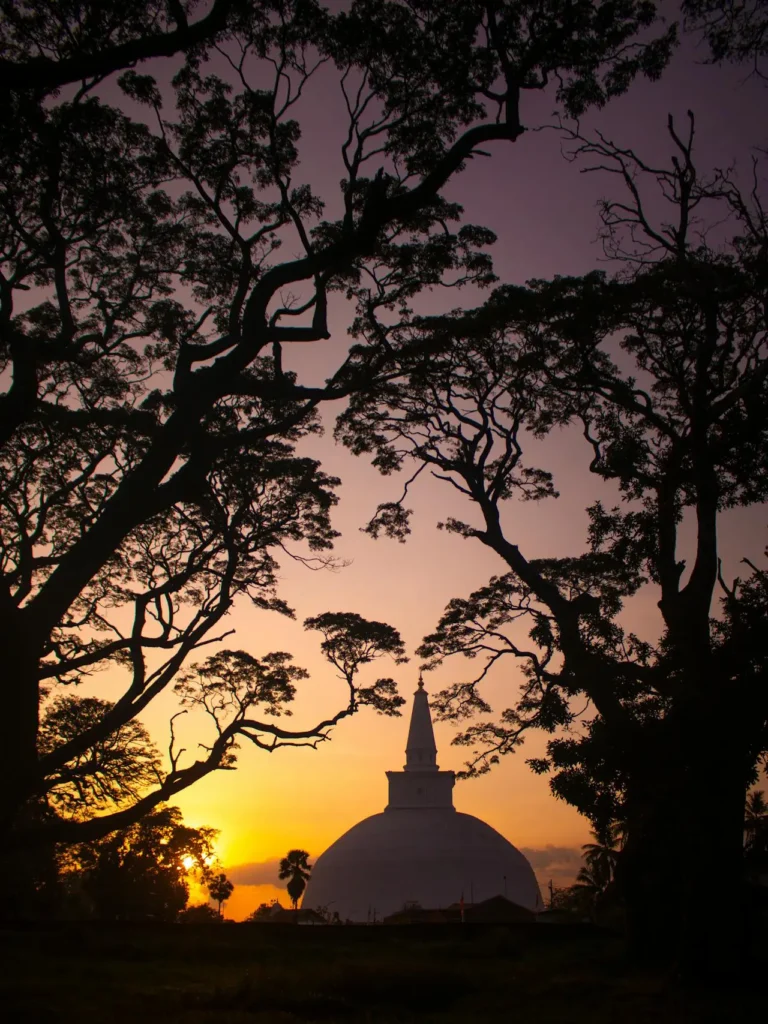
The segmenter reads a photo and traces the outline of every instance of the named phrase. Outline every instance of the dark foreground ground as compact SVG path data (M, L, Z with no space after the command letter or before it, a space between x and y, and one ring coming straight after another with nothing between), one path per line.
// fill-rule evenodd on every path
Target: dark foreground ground
M723 1024L763 1020L765 989L757 966L749 983L731 989L689 989L658 972L629 969L618 941L610 936L549 925L484 928L470 926L293 928L274 925L131 926L61 925L0 930L0 1006L5 1020L20 1024L161 1024L293 1024L297 1022L365 1022L371 1024L496 1021L532 1024Z

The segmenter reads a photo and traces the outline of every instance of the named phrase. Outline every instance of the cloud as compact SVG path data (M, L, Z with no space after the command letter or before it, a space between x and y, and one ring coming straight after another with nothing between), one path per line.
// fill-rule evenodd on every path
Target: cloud
M265 861L240 864L226 869L227 876L234 884L245 885L257 885L270 884L283 888L285 883L279 881L278 876L280 858L274 858Z
M576 847L562 847L548 845L542 848L520 848L521 853L528 859L536 874L560 882L573 880L582 864L581 850ZM236 865L226 869L227 876L235 885L272 885L282 889L286 884L278 879L280 857L267 860Z
M521 851L534 868L542 868L556 865L580 867L582 856L580 848L560 847L548 845L543 848L521 848Z
M562 847L557 847L553 845L548 845L542 848L521 848L521 851L531 864L541 883L541 879L551 879L559 884L570 884L574 881L579 869L582 865L582 856L580 848Z

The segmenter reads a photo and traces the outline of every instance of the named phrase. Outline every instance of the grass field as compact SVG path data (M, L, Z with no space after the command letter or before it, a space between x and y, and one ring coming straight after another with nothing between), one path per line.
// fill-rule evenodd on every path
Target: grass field
M133 926L65 925L0 931L2 966L0 1002L5 1020L20 1024L97 1024L292 1024L296 1022L369 1022L373 1024L492 1021L509 1021L518 1024L722 1024L762 1020L765 1006L761 993L749 986L705 991L681 987L672 977L627 968L619 942L608 935L541 925L489 929L443 926L428 928L295 928L272 925Z

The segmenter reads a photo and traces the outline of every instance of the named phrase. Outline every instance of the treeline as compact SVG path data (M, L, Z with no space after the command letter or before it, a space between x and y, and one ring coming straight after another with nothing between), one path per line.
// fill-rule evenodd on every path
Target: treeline
M7 921L62 920L94 920L128 922L201 922L222 920L222 906L235 888L221 870L213 847L218 831L209 827L195 828L185 825L178 807L163 807L151 812L134 825L93 842L26 853L4 858L4 871L11 882L0 910L0 918ZM207 895L218 904L218 911L205 902L189 906L190 894L194 890L204 901Z
M602 834L592 832L592 842L582 846L584 862L573 885L557 887L550 882L547 910L621 930L625 923L625 910L622 890L617 880L617 866L626 838L620 827L615 826ZM744 833L744 877L747 887L745 894L752 929L757 932L765 925L768 915L768 803L762 790L754 789L748 795L745 812ZM703 892L700 897L705 904L716 896L717 878L712 882L712 891ZM690 858L696 857L696 850L689 850Z

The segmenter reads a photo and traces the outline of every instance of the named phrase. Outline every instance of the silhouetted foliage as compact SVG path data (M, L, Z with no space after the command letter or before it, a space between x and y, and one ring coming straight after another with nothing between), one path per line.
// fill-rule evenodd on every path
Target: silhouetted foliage
M161 776L160 756L146 729L138 721L128 721L109 734L98 737L92 746L75 752L72 759L51 772L46 780L45 799L49 806L67 816L84 817L97 810L135 800ZM53 699L42 714L38 738L38 752L43 757L54 755L58 748L73 741L99 724L114 707L110 702L93 697L82 697L66 694Z
M582 851L585 865L593 871L602 881L603 887L607 886L614 878L617 861L620 854L623 837L621 829L614 824L600 833L592 831L593 842L582 845Z
M9 883L6 894L0 905L0 919L9 921L48 919L56 917L63 897L58 858L55 849L48 847L37 847L31 850L6 849L0 852L0 870ZM24 811L31 820L30 824L36 825L49 814L48 808L30 805Z
M129 4L116 0L99 0L98 5L80 0L59 0L53 4L46 0L11 0L2 4L3 20L0 24L0 38L3 56L0 60L0 89L33 89L48 93L68 83L104 78L110 73L151 57L167 56L212 39L234 20L235 13L246 6L247 0L214 0L206 15L191 23L189 17L200 4L198 0L183 3L179 0L134 0Z
M405 647L397 630L384 623L366 620L356 613L328 613L305 620L305 628L320 631L324 637L321 648L328 661L338 669L342 677L351 687L360 666L369 663L385 654L391 656L396 664L406 664ZM380 714L390 715L399 714L399 709L405 702L404 698L398 696L395 681L390 678L379 678L371 688L357 688L358 699L373 705Z
M283 702L291 679L286 655L223 653L182 684L186 704L215 706L211 739L196 761L184 760L171 732L170 766L154 788L125 806L82 821L52 816L32 830L22 810L51 789L51 782L118 733L174 682L193 650L224 637L222 621L237 599L290 615L276 594L278 555L325 565L335 535L330 520L338 483L295 446L318 427L318 410L395 373L391 339L364 329L373 312L405 318L421 289L491 282L490 230L461 222L462 208L440 192L472 155L497 141L514 143L523 133L521 96L552 84L560 109L575 116L625 91L636 74L658 77L675 42L675 26L655 35L656 7L650 0L477 4L470 0L356 0L337 14L310 0L218 0L203 14L198 6L157 0L48 3L26 0L0 6L3 149L0 160L0 638L8 680L0 738L0 825L14 843L82 842L126 826L213 770L231 767L238 736L272 747L326 735L329 725L382 695L353 694L342 713L297 734L254 717L254 690L269 713ZM319 69L336 74L347 110L341 191L323 198L301 174L301 97ZM66 686L108 667L122 694L81 732L42 754L38 747L39 686ZM327 295L335 290L354 305L353 344L321 387L300 378L290 345L327 339ZM172 82L160 88L152 66L136 62L176 53ZM233 714L221 730L221 699Z
M210 897L218 904L218 916L222 917L222 904L228 900L234 890L234 886L232 882L228 880L224 873L219 873L209 880L206 884Z
M219 913L207 903L188 906L179 913L177 920L183 924L207 924L220 923L222 919L220 911Z
M718 524L725 510L764 502L768 494L768 355L765 314L768 297L768 224L757 189L744 195L726 172L704 177L693 162L693 116L682 136L670 119L671 165L658 167L602 137L591 141L569 133L577 155L617 177L629 194L602 202L603 247L622 270L499 288L482 308L445 317L416 318L399 329L400 342L430 346L404 363L409 375L352 398L337 433L354 452L370 452L385 473L409 463L429 468L469 501L481 525L451 519L440 525L464 539L478 540L499 556L507 571L465 598L455 598L419 651L431 667L456 654L482 660L482 669L472 681L456 683L437 695L435 704L444 717L459 720L491 712L481 688L490 668L513 658L523 667L521 693L495 721L484 718L468 727L456 741L474 749L466 774L482 772L517 747L530 727L556 734L545 757L530 761L535 771L553 773L552 790L588 816L600 832L620 823L627 830L620 875L637 947L659 951L668 940L681 955L722 967L737 948L720 948L739 928L744 795L768 749L767 646L768 574L747 559L747 579L727 582L719 572ZM527 557L515 539L515 517L501 513L507 499L541 500L557 494L549 470L525 462L526 443L567 425L578 427L588 444L591 473L615 486L621 506L595 502L588 510L587 551L566 557ZM621 626L624 602L650 585L656 589L664 629L660 640L641 638ZM369 527L403 538L408 514L400 498L384 523L375 515ZM693 520L696 533L690 566L678 556L684 520ZM699 899L710 878L720 878L719 917ZM648 190L660 187L668 208L658 217ZM709 618L717 586L723 599L721 619ZM727 219L726 237L714 225ZM562 732L578 719L582 729ZM656 922L669 922L661 937Z
M768 803L763 792L756 788L748 794L745 816L744 830L745 834L745 862L747 878L753 882L764 885L768 879Z
M152 811L135 824L100 841L81 851L82 862L78 868L84 875L83 888L93 903L96 916L103 919L174 921L188 902L190 879L193 874L204 880L208 873L208 863L213 860L212 844L217 834L215 829L185 827L179 808L167 807Z
M689 28L700 33L706 41L714 61L731 61L751 64L758 75L766 78L765 59L768 54L768 3L764 0L683 0L682 7Z
M563 887L552 887L547 910L565 914L575 921L590 921L595 924L603 925L613 909L614 900L609 897L609 893L615 896L615 889L605 878L600 870L585 864L580 868L575 881L572 885Z
M593 842L582 845L583 863L578 872L575 882L569 886L556 887L550 882L547 910L565 913L581 920L589 919L598 925L620 926L622 919L621 895L615 883L616 867L620 857L623 837L619 829L614 827L600 833L592 831Z
M286 706L295 696L294 682L308 677L306 671L290 664L291 654L275 652L260 660L242 651L224 651L210 657L203 663L193 665L191 671L182 675L175 687L184 708L204 710L215 723L219 742L231 751L237 736L244 736L257 746L270 751L284 745L313 747L329 738L330 728L365 705L372 707L380 714L397 715L404 699L397 695L394 681L386 677L367 687L360 687L356 680L359 668L388 652L400 662L404 648L398 632L391 626L366 620L354 613L326 613L320 617L307 619L304 624L305 629L319 629L327 636L321 647L330 663L339 668L338 652L343 652L343 678L348 688L348 703L335 715L305 730L291 730L251 717L254 707L261 705L263 714L275 716L292 714ZM230 767L234 762L234 755L230 752L219 767ZM328 647L328 629L333 638Z
M294 909L298 910L298 903L306 887L306 883L310 876L311 866L308 861L309 855L305 850L290 850L286 857L281 860L278 876L280 880L288 880L286 887Z

